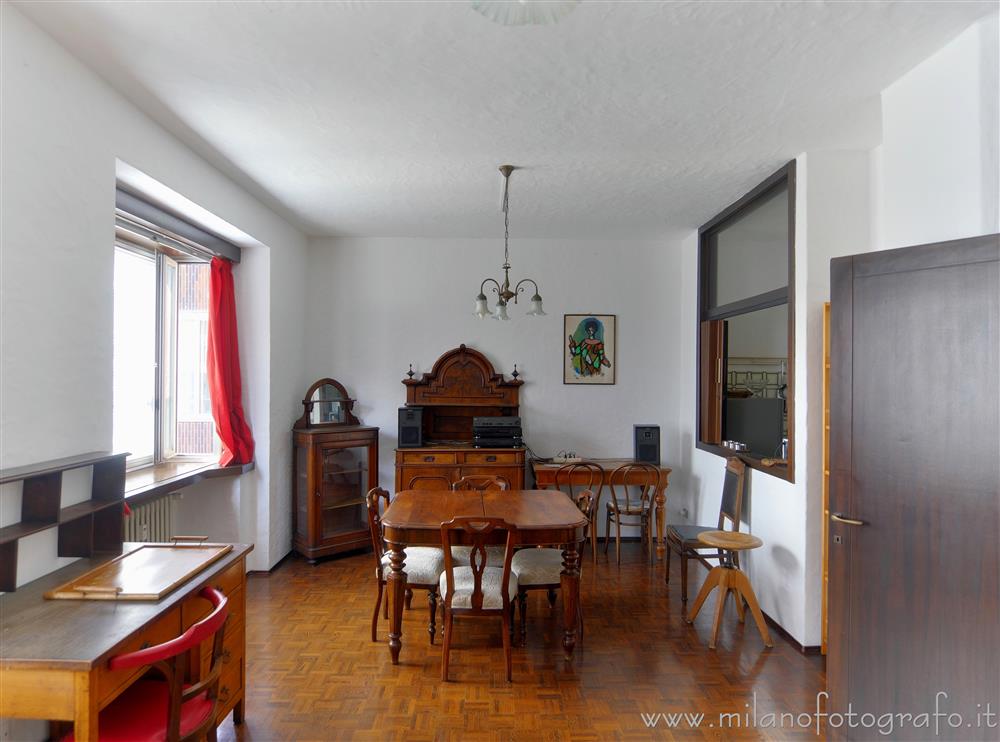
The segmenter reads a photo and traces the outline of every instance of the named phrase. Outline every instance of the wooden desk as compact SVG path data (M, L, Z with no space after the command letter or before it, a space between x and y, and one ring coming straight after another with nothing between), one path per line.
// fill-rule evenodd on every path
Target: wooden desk
M665 493L672 468L660 467L661 476L660 485L654 493L657 544L656 549L657 557L662 559L665 553ZM532 461L533 472L536 486L542 490L555 487L555 473L566 464L548 463ZM634 463L634 459L584 459L584 461L598 464L604 469L604 474L602 495L609 489L611 473L622 465ZM600 504L599 498L594 506L595 522L591 524L591 545L595 555L597 547L597 522ZM628 478L627 485L650 485L648 478L641 476L641 472L635 472ZM585 484L589 479L589 473L581 471L574 475L573 484Z
M403 600L406 585L405 562L405 546L410 545L441 545L440 524L458 516L479 516L501 518L518 528L516 545L563 545L561 588L563 592L564 626L563 648L566 660L571 660L575 646L579 597L579 544L583 539L587 519L568 497L558 492L533 490L477 491L444 491L406 490L398 493L382 518L385 540L388 544L391 569L387 577L390 611L389 647L393 664L397 664L401 648ZM497 532L497 544L504 534Z
M206 584L216 587L229 597L230 614L224 637L224 664L219 683L219 721L233 710L235 723L243 722L245 686L245 559L253 545L235 544L233 550L158 602L94 600L45 600L42 594L112 558L98 557L83 559L0 597L0 717L73 721L77 742L97 740L99 712L145 671L141 668L111 671L107 668L110 657L173 638L208 613L208 602L194 597ZM208 670L207 648L190 662L194 674ZM126 552L141 545L125 543Z

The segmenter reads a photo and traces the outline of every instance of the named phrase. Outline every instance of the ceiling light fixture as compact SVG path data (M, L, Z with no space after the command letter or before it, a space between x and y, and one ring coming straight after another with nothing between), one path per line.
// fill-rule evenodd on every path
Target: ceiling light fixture
M505 256L502 268L504 275L502 284L493 278L487 278L482 281L480 291L476 298L475 315L481 319L488 317L501 320L510 320L506 307L511 298L516 305L518 295L525 290L522 285L528 282L534 286L535 292L530 301L529 316L545 316L537 283L531 277L519 280L512 291L510 287L509 272L511 267L509 259L509 178L515 167L510 165L503 165L499 169L504 178L504 186L502 204L505 231L504 238L504 246ZM488 306L484 288L488 282L494 284L493 290L498 296L496 310L491 312Z
M477 12L497 23L510 26L551 24L557 22L574 10L579 0L472 0L471 6Z

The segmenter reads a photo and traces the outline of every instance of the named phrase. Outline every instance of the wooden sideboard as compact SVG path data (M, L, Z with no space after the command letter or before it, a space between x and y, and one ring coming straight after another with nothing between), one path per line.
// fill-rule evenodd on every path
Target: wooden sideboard
M426 446L396 449L395 491L419 489L448 490L452 483L467 475L490 475L506 481L510 489L524 489L526 452L524 448L478 448L473 446L473 417L518 416L520 379L508 380L496 372L490 361L481 353L463 345L442 354L430 371L419 378L404 379L407 406L420 406L423 410L423 436Z
M396 449L396 467L395 490L450 489L452 483L467 475L486 475L498 477L507 483L507 489L524 490L525 472L525 452L524 448L508 449L477 448L470 446L442 445L416 448Z
M4 639L0 667L0 717L72 721L77 742L97 740L99 712L145 672L145 667L111 671L107 663L111 657L171 639L208 613L209 604L196 596L203 586L214 586L229 597L229 616L224 633L223 667L219 683L219 722L232 711L237 724L243 721L246 680L245 639L246 593L246 557L253 545L235 544L232 551L189 579L159 601L46 600L44 593L96 567L111 557L85 558L21 587L17 592L0 596L0 630ZM209 647L195 652L190 665L193 677L207 671ZM125 543L125 553L142 545Z

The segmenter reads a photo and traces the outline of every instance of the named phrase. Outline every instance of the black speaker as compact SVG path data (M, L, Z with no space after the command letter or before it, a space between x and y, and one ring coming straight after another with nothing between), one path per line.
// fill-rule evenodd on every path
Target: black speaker
M422 407L400 407L398 413L398 447L402 448L409 447L419 447L423 445L422 417Z
M660 427L656 425L634 425L634 458L635 462L647 463L660 466Z

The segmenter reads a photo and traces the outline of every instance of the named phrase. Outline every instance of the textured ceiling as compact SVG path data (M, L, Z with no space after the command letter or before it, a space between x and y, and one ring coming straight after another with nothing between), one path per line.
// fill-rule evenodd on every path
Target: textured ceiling
M874 145L879 140L878 92L995 6L995 2L847 3L583 3L557 25L506 27L492 22L460 2L316 2L68 3L19 3L19 7L89 66L185 142L310 234L385 236L495 236L501 233L499 165L506 162L525 167L511 177L512 237L657 236L697 226L797 153L816 148Z

